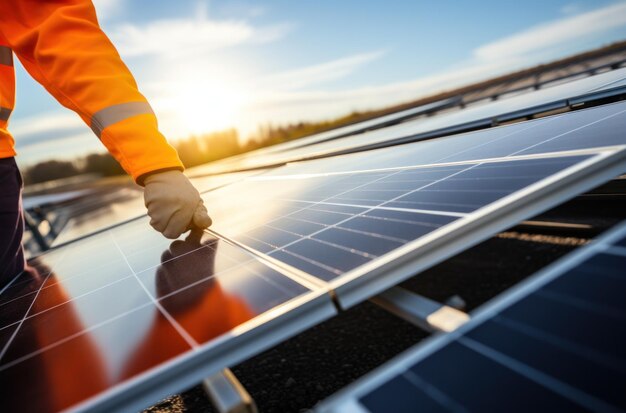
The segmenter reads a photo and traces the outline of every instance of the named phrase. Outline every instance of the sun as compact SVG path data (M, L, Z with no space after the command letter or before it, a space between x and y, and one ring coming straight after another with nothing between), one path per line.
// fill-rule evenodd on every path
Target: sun
M229 85L205 80L198 80L194 82L186 81L179 86L173 97L173 107L180 124L188 133L197 134L224 129L236 126L242 105L244 101L244 93Z

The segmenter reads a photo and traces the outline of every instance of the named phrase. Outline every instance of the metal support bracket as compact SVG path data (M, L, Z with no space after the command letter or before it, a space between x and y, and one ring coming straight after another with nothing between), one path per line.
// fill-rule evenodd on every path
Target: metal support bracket
M203 388L217 410L221 413L258 413L257 407L252 398L230 369L227 368L203 381Z
M429 299L400 287L395 286L369 300L386 310L425 330L433 332L449 332L454 330L471 319L468 314L451 307Z

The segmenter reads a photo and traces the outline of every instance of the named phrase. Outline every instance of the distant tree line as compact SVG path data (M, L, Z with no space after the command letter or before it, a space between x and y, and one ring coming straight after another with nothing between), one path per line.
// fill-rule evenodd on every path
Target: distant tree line
M296 139L336 127L370 118L376 112L369 112L363 113L355 112L347 116L326 122L301 122L279 126L266 125L259 128L258 132L244 143L240 142L237 130L232 129L195 136L173 142L181 160L186 167L192 167L268 146ZM33 184L58 179L67 178L83 174L94 174L104 177L123 175L124 171L114 158L106 152L90 154L75 160L62 161L58 160L49 160L38 163L26 169L24 173L25 184Z

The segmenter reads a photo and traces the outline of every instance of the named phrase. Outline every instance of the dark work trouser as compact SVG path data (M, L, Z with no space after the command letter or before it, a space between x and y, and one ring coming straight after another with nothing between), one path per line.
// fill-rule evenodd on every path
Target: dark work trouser
M0 288L7 284L11 279L24 270L25 263L22 245L22 239L24 231L24 221L22 207L21 195L23 184L22 179L14 158L0 158Z

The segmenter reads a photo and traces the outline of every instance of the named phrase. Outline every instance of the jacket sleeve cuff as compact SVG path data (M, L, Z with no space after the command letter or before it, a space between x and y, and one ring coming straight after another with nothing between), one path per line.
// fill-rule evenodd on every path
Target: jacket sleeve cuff
M124 169L138 184L142 185L143 181L148 174L166 170L178 170L183 171L184 167L175 150L158 130L155 115L138 115L114 124L103 130L101 137L103 143Z
M167 167L154 170L144 173L140 174L135 180L136 183L141 186L144 186L145 179L150 176L155 174L176 170L183 172L184 168L176 166L174 167Z

